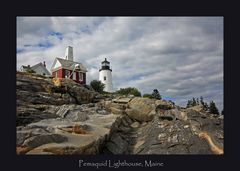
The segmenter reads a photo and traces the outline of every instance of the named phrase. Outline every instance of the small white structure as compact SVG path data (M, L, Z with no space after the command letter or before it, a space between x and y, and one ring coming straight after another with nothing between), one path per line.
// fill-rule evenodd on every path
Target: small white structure
M71 61L73 61L73 47L69 46L68 46L65 51L65 59Z
M26 66L22 65L20 69L21 69L22 72L27 72L31 71L29 72L33 71L38 74L47 76L51 76L51 73L47 70L46 66L45 61L43 63L41 62L35 65L30 67L30 65Z
M105 83L105 86L104 91L109 92L113 92L112 77L112 69L110 69L110 63L105 57L105 60L101 62L102 65L100 70L99 71L99 79L104 85Z

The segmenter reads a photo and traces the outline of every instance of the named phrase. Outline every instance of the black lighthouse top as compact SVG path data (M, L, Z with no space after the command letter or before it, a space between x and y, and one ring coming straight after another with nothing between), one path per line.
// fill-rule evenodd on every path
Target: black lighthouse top
M98 71L104 70L108 70L112 71L112 69L110 69L110 63L111 62L107 61L106 57L105 60L101 62L101 69Z

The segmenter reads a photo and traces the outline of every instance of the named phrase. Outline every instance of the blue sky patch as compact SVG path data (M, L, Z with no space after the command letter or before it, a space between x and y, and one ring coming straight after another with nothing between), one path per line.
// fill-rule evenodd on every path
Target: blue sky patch
M45 42L41 42L36 45L37 47L44 48L48 48L53 46L53 44L47 41Z
M17 53L21 53L22 52L26 50L22 48L21 48L17 48Z
M162 96L163 99L168 100L175 101L177 99L169 96Z
M84 33L91 34L91 32L89 26L88 25L84 27L79 30Z
M50 31L48 35L57 37L60 41L61 40L63 39L63 34L59 32L57 32L51 31L51 33Z

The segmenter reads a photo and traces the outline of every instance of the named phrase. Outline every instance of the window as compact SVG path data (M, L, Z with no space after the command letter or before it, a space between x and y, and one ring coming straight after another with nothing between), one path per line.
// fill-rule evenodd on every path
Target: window
M65 70L65 78L69 78L70 74L70 71L69 70Z
M83 81L83 73L79 72L79 81Z
M107 63L103 63L102 67L103 66L111 66Z
M74 72L73 75L73 80L76 80L76 72Z
M55 72L55 77L58 78L58 71Z
M106 76L104 76L104 81L106 81Z

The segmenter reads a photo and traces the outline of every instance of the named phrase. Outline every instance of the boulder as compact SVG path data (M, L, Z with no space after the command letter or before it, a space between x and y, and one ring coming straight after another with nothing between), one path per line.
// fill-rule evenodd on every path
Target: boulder
M143 112L141 110L133 109L126 109L126 114L131 118L140 122L144 122L151 121L156 113L155 112L154 110L146 112ZM146 109L144 110L146 111Z
M157 110L168 110L174 108L173 104L170 102L163 100L157 100L155 101L156 109Z
M167 110L163 113L160 113L160 117L161 119L174 120L179 119L177 120L182 120L186 121L187 119L187 114L184 112L177 109L170 109L172 110Z
M129 117L136 120L140 122L151 121L156 113L155 110L155 106L154 101L155 100L151 99L144 98L134 97L128 104L129 109L128 107L126 110L127 115L129 115Z

